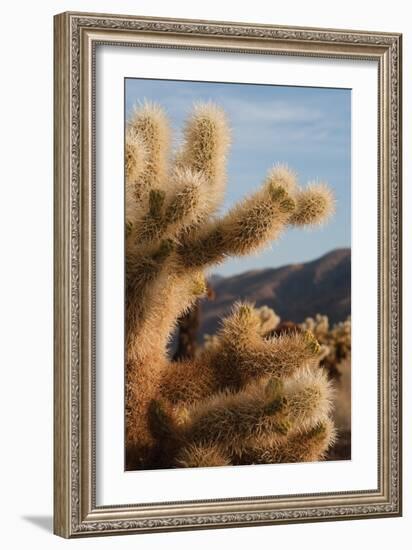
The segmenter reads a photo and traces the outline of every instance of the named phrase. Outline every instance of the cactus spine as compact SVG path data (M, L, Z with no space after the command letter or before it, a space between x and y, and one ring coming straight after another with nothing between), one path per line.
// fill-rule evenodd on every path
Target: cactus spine
M213 104L197 104L186 122L182 147L172 154L170 150L170 128L165 112L158 106L147 103L137 108L127 123L126 142L126 442L127 468L186 467L266 462L315 460L321 458L333 441L334 429L330 421L331 387L326 378L315 370L320 347L310 331L267 338L263 336L261 315L249 304L236 304L230 316L224 320L215 344L194 358L172 362L168 357L167 346L178 318L190 309L207 290L203 271L233 255L246 255L261 249L277 238L287 227L320 224L333 212L333 197L326 184L312 184L301 190L294 172L283 166L274 166L259 189L220 218L215 215L223 197L226 179L226 158L230 142L230 133L224 112Z

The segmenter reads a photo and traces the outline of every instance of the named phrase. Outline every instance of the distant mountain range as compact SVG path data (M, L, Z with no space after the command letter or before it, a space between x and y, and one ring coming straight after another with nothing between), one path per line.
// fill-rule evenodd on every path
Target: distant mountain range
M317 313L326 314L332 323L344 320L351 313L351 252L349 248L335 250L312 262L288 265L283 267L255 270L229 277L211 276L210 283L215 293L215 299L202 301L201 312L201 323L199 331L199 339L204 333L215 334L221 318L228 314L233 303L239 299L253 301L257 306L268 305L284 320L302 322L307 316L313 316Z

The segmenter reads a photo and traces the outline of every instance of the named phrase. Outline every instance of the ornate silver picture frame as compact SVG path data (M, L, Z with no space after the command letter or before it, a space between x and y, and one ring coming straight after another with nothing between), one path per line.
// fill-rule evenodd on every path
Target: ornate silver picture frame
M134 16L76 13L64 13L55 16L54 27L54 244L54 510L54 533L66 538L99 535L169 531L397 516L401 515L401 133L401 35L394 33L287 27L227 22L165 19ZM370 61L376 65L377 129L376 140L377 250L377 348L371 355L377 378L377 409L376 487L316 492L209 498L198 498L195 493L189 500L169 499L159 501L141 500L137 492L134 503L103 503L98 499L99 477L96 467L100 447L96 446L96 400L98 368L96 364L96 300L96 241L100 240L96 227L96 196L99 192L96 176L96 80L99 76L96 64L96 50L104 46L127 48L134 51L144 48L178 52L213 52L243 56L279 56L286 60L296 58L345 62Z

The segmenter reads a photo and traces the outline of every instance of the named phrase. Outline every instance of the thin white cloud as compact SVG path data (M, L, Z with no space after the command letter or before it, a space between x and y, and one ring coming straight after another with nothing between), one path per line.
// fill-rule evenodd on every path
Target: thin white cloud
M230 112L234 114L237 122L246 124L255 123L273 124L278 123L295 123L293 124L314 122L322 120L323 116L319 110L309 105L302 105L282 100L274 100L255 103L241 99L233 99L230 103Z

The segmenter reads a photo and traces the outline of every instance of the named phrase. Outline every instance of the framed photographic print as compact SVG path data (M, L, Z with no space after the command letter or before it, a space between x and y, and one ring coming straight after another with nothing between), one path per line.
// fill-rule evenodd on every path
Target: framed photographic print
M66 537L394 516L401 515L401 34L285 27L227 22L181 20L113 15L66 13L55 16L55 484L54 533Z

